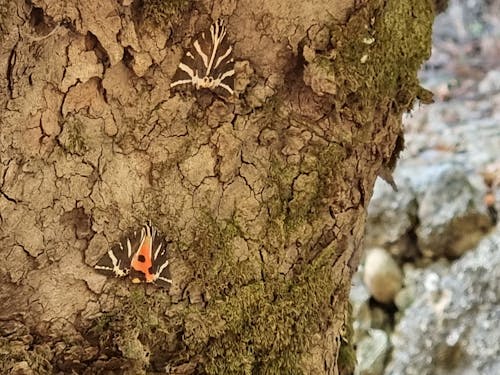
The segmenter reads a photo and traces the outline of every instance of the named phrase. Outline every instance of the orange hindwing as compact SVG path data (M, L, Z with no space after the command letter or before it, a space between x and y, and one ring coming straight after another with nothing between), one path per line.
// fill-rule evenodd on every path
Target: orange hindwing
M129 275L133 283L155 283L164 287L170 286L172 282L170 278L169 263L168 243L164 237L160 235L155 227L149 223L144 225L140 232L136 231L126 236L116 245L111 248L99 261L95 267L98 271L107 274L112 274L119 277Z

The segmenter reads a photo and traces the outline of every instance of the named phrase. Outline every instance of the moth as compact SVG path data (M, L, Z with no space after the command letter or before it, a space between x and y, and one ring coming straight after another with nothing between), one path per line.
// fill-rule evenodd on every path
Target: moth
M226 36L226 28L222 19L219 19L213 23L208 31L203 31L194 41L181 60L169 88L186 85L188 86L192 85L196 90L205 89L209 89L221 97L234 95L234 60L232 54L232 47Z
M117 277L121 277L130 276L132 283L155 283L160 286L167 287L172 283L169 272L168 249L168 243L166 240L151 223L147 223L142 227L140 231L134 231L124 236L103 255L95 266L96 270L101 273Z

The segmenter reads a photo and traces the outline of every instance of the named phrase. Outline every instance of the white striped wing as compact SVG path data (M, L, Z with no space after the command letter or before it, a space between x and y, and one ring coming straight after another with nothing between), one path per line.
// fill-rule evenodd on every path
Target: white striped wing
M222 19L219 19L211 25L209 32L202 32L194 41L191 48L185 53L172 80L170 87L174 88L179 86L190 85L199 90L204 88L209 89L222 96L229 96L234 94L234 60L232 56L232 47L229 43L226 37L226 28Z

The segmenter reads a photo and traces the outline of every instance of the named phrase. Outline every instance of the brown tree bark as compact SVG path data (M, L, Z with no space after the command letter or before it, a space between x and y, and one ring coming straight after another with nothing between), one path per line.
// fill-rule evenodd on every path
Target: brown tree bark
M142 0L100 1L17 0L0 3L0 109L0 277L0 373L75 373L348 374L354 366L348 297L351 275L357 267L367 206L376 176L396 159L402 139L401 115L427 93L419 87L416 72L429 54L433 12L430 0L235 1ZM228 22L228 38L234 42L237 99L224 101L214 96L196 93L174 94L168 88L182 53L194 35L220 16ZM91 268L125 230L141 226L149 218L172 242L171 267L173 286L168 290L106 278Z

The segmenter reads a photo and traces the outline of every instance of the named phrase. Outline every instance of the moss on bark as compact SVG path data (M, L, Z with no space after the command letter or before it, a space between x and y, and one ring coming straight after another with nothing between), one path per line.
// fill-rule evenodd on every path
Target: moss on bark
M327 53L317 55L313 63L325 70L334 79L336 86L335 100L338 108L342 108L344 116L351 117L356 123L363 124L369 123L373 112L385 100L394 102L396 110L409 110L422 90L416 75L421 65L430 55L430 43L434 14L432 1L428 0L414 1L381 0L370 2L353 13L345 25L331 25L331 41L333 48Z

